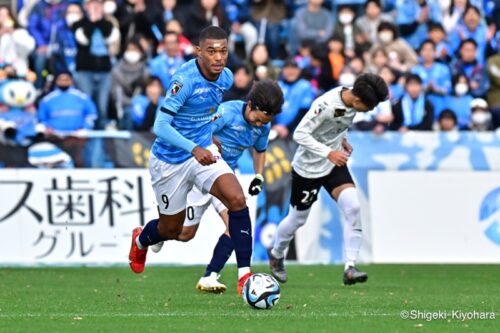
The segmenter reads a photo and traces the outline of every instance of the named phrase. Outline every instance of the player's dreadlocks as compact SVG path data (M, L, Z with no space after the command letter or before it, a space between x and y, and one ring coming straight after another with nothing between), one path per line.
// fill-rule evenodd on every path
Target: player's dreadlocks
M269 79L265 79L254 83L246 99L251 103L252 110L256 110L263 111L267 114L273 116L279 114L281 111L281 107L284 102L284 98L281 89L276 82Z

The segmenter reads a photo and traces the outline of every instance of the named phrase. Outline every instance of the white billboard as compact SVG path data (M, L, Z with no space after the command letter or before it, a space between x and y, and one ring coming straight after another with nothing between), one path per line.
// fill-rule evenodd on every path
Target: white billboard
M140 169L118 169L37 170L29 169L0 169L0 264L15 265L64 264L127 264L132 229L145 223L158 216L156 205L148 171ZM208 264L214 247L218 239L225 229L223 223L211 206L202 220L197 236L188 243L173 241L167 242L159 254L148 252L148 263L193 264ZM247 202L252 216L255 211L255 197L249 197ZM250 182L251 176L239 177L244 187ZM234 256L229 262L234 262Z
M381 172L369 172L369 193L370 201L373 261L377 263L500 263L500 172L434 172L412 171L385 171Z

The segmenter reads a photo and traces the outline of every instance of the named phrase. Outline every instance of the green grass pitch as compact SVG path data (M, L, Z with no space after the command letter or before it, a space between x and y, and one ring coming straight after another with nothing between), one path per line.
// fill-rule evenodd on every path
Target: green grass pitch
M368 283L345 287L341 284L342 266L309 266L289 265L289 283L282 285L281 301L271 310L254 310L244 304L242 298L236 296L236 269L233 265L224 269L221 281L229 285L226 294L216 295L199 293L194 287L204 267L147 267L143 274L135 275L127 267L95 268L0 268L0 332L239 332L463 332L500 332L500 265L371 265L359 266L369 273ZM429 320L423 319L401 319L400 314L403 310L427 312L494 312L496 319L478 319L462 320L454 318ZM254 272L269 272L266 266L255 266Z

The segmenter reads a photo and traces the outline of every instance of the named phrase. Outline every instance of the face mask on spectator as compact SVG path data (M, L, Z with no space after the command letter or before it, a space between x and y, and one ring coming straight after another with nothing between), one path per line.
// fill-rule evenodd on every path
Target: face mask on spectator
M392 41L393 39L393 33L389 31L383 31L378 34L379 39L382 43L386 44Z
M117 8L117 5L115 1L105 1L103 5L103 10L106 15L113 15L115 12Z
M354 17L353 15L347 13L345 14L341 14L339 15L339 19L340 23L344 24L348 24L352 22Z
M481 111L475 111L477 112L473 112L471 116L472 118L472 122L476 125L488 125L491 119L491 115L489 112Z
M457 83L455 86L455 92L457 96L461 96L465 95L468 91L468 85L465 83Z
M79 21L82 17L80 14L74 13L70 13L68 14L67 14L65 19L67 24L67 25L71 27L75 22Z
M356 77L353 73L344 73L340 75L339 80L339 84L342 86L352 87L355 81Z
M69 89L70 87L70 85L57 85L57 88L63 91L65 91Z
M126 51L124 54L124 59L128 62L132 64L138 63L141 58L141 53L136 51Z
M439 4L441 8L445 10L450 8L452 0L439 0Z
M2 23L2 27L7 28L13 28L14 26L14 21L10 19L8 19Z

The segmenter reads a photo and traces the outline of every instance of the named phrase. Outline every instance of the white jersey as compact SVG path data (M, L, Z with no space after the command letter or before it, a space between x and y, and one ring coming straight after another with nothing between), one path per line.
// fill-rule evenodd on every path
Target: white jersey
M344 87L338 87L327 92L315 100L310 109L299 124L294 133L293 138L299 145L292 162L293 169L301 176L307 178L318 178L327 175L331 172L335 165L326 158L331 151L342 151L342 141L346 136L349 127L352 123L353 119L357 112L352 108L347 107L343 102L340 95Z

